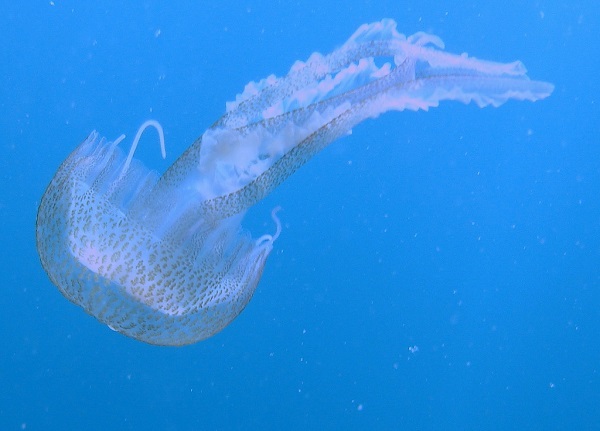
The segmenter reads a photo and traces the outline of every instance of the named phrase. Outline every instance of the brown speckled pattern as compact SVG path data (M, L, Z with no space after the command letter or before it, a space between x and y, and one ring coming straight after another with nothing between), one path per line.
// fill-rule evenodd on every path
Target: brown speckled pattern
M102 151L102 156L92 156L100 144L93 134L63 163L43 196L37 218L37 244L42 263L52 281L66 297L115 330L142 341L162 345L184 345L204 339L218 332L226 326L241 312L253 295L272 245L268 240L257 246L247 234L239 233L236 220L231 228L224 219L202 242L196 242L195 247L199 247L193 259L188 256L186 247L176 248L163 239L157 238L140 223L129 218L108 199L86 184L90 182L88 166L99 163L108 150Z

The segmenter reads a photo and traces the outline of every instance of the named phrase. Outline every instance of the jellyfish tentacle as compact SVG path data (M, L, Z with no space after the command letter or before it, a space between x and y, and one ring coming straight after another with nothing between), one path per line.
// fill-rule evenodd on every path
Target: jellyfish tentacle
M277 213L282 209L281 206L276 206L271 212L271 216L276 226L276 230L274 234L265 234L258 238L255 243L258 247L264 243L274 243L279 237L281 233L282 229L281 221L277 215Z
M157 130L159 137L161 153L163 159L167 158L166 157L166 150L164 136L164 132L162 127L158 121L154 120L147 120L139 127L134 139L128 155L120 175L120 179L126 174L128 170L134 155L136 149L140 139L144 131L149 127L153 127ZM126 136L122 135L116 140L117 144ZM113 142L113 146L115 145Z

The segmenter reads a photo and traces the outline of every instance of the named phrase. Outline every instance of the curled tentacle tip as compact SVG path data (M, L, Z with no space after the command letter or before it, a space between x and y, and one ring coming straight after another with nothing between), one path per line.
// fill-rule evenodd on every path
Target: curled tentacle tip
M274 241L280 236L282 229L281 222L279 218L277 217L277 213L283 209L279 205L272 209L271 216L276 225L276 231L272 238L272 241Z
M281 233L282 229L281 220L277 217L277 213L283 208L280 206L276 206L271 212L271 216L276 225L276 230L273 235L269 234L265 234L256 240L256 244L259 245L263 244L265 241L271 244L276 240L277 240Z

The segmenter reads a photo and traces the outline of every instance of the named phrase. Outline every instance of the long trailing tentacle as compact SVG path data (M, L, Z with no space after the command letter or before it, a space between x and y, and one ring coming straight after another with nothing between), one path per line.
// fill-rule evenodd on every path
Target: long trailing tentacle
M216 221L244 211L263 198L311 157L334 140L346 134L359 122L391 110L426 110L443 100L472 101L481 106L497 106L510 99L535 100L546 97L554 89L551 84L529 80L522 62L496 63L440 51L444 43L436 36L420 33L407 38L396 31L396 24L390 20L361 26L343 46L327 55L315 53L305 62L297 62L283 78L270 77L247 85L243 93L227 106L227 113L195 142L161 178L156 193L169 203L170 218L179 220L178 224L163 227L176 238L184 238L191 230L200 229ZM176 184L179 192L190 196L173 196L171 191ZM146 210L144 217L152 219L151 210ZM149 202L148 208L158 204Z

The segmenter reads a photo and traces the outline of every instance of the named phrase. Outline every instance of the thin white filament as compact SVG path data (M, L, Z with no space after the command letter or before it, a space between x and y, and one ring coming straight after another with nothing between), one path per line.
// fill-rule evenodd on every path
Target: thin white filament
M277 206L271 211L271 216L276 225L276 231L274 235L267 234L263 235L255 241L257 245L259 245L266 241L272 243L277 240L281 233L282 229L281 221L276 214L282 209L281 206Z
M142 134L148 127L154 127L157 131L159 136L162 159L166 159L166 152L163 129L159 122L155 120L147 120L140 126L133 141L132 145L119 178L120 180L127 172L136 149ZM117 143L124 139L125 135L121 135L115 142ZM115 144L113 142L113 147Z
M106 165L106 164L110 158L112 156L115 149L121 141L125 138L125 134L121 134L119 137L114 140L110 146L108 151L107 151L103 162L102 165ZM95 141L97 136L97 132L93 137L93 141Z
M117 146L126 136L127 135L121 134L118 138L114 140L109 149L109 153L112 153Z

